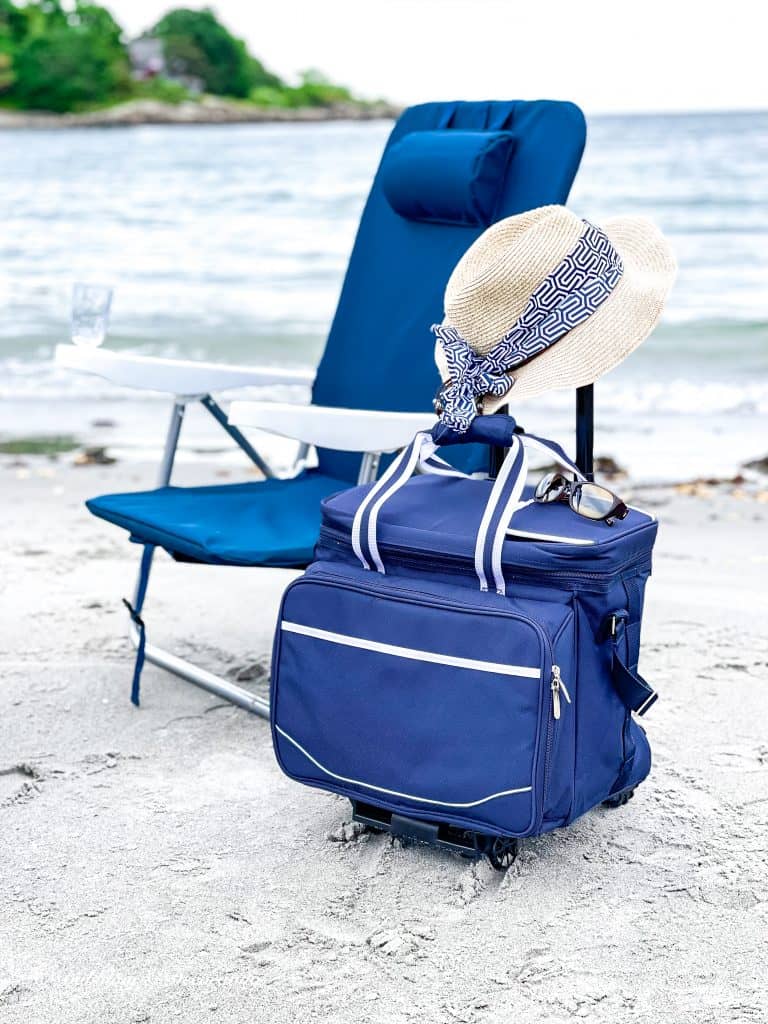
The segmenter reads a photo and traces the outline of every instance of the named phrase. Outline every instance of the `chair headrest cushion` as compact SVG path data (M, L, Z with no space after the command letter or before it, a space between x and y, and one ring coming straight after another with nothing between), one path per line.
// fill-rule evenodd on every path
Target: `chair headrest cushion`
M430 130L409 133L391 147L385 155L381 169L381 182L384 193L394 211L408 220L485 227L492 223L504 183L505 173L516 144L515 136L511 132L495 131Z

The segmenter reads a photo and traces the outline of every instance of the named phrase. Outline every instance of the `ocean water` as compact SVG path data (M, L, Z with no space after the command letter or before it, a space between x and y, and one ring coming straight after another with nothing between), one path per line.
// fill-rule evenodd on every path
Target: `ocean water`
M364 199L391 125L376 122L288 126L164 127L8 132L3 135L0 253L0 433L8 435L72 430L84 437L104 439L92 422L109 415L118 425L106 439L126 454L153 451L164 410L157 396L125 392L100 380L57 371L50 362L54 343L67 340L71 285L76 280L106 281L116 286L108 345L147 354L292 366L314 366L322 350ZM597 452L613 455L641 479L665 479L733 472L745 459L766 454L768 446L768 113L590 118L587 150L569 203L577 214L593 219L635 212L652 217L670 238L681 267L662 324L644 346L597 385ZM572 422L572 395L558 391L517 410L526 425L567 441ZM204 429L198 421L187 440L199 448Z

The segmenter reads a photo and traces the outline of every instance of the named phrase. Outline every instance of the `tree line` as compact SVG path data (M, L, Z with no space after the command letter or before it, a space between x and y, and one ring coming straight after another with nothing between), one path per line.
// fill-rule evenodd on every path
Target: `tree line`
M163 59L160 71L144 77L135 75L124 31L106 7L79 0L65 7L61 0L35 0L24 4L0 0L0 106L61 112L89 110L134 98L152 98L174 103L194 97L197 91L268 106L321 106L358 102L345 87L334 85L316 71L304 72L298 85L288 85L250 53L244 41L233 35L210 9L177 8L168 12L145 33L145 38L158 40Z

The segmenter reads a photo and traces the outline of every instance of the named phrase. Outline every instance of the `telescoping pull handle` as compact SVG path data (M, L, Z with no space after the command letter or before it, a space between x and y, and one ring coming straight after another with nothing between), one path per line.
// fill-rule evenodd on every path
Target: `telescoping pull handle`
M506 591L501 562L504 540L512 516L520 503L528 472L527 447L537 448L554 457L580 479L584 477L558 445L534 436L514 433L514 428L506 437L509 451L494 482L479 525L475 544L474 563L480 589L486 592L491 586L502 596ZM469 478L435 455L438 445L431 434L419 433L391 464L381 478L370 490L357 509L352 525L352 546L363 567L384 574L385 568L378 547L378 518L383 506L412 476L417 468L429 473ZM479 435L466 440L480 440ZM486 419L503 419L495 416Z

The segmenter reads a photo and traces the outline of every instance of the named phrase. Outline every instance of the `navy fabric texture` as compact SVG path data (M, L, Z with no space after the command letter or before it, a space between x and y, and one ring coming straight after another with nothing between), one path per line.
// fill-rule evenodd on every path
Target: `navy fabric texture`
M320 524L320 501L345 486L345 482L310 470L296 478L287 480L271 479L259 482L198 487L166 487L150 491L108 495L89 500L86 505L94 515L127 529L137 541L162 547L174 554L212 564L304 567L311 559Z
M466 431L460 433L439 420L430 432L435 443L444 446L450 446L471 443L480 443L503 448L509 447L515 434L517 427L514 417L500 414L485 416L478 416L473 419Z
M502 196L505 172L515 145L515 136L509 132L437 130L411 132L388 150L382 162L381 183L387 199L395 212L409 220L485 227L491 223Z
M582 573L617 573L627 563L648 561L657 528L656 520L632 508L626 518L610 526L578 516L564 502L546 505L531 504L516 511L509 526L517 532L559 537L574 543L549 542L509 537L503 545L502 564L510 569L541 570ZM444 558L462 560L471 568L478 528L493 485L492 481L426 475L413 478L383 505L378 518L378 545L386 563L388 551L410 550L422 552L424 557L438 563ZM323 524L330 529L348 536L357 506L370 489L370 484L337 493L323 502ZM532 487L523 491L526 500L532 496Z
M563 826L610 796L639 784L650 771L650 750L645 733L632 716L653 704L653 692L635 670L644 587L650 571L657 522L637 509L611 527L579 517L565 505L528 505L515 511L510 525L518 534L504 543L501 557L507 593L481 592L473 560L478 531L492 483L466 478L421 475L408 481L381 506L376 539L386 573L365 570L352 547L351 522L369 487L346 490L323 502L323 525L314 563L285 593L276 635L272 671L272 727L276 753L283 770L294 779L402 814L495 835L528 836Z
M407 109L394 126L362 217L342 291L313 390L313 401L319 405L389 411L428 410L439 381L429 326L441 316L445 282L458 259L484 228L480 225L426 223L409 220L395 212L384 194L383 175L388 155L399 142L429 133L445 153L445 138L452 133L482 137L495 155L500 137L514 136L514 150L502 173L495 158L480 160L486 197L490 194L489 173L499 173L496 219L549 203L565 203L586 141L583 113L574 104L549 101L429 103ZM304 566L310 561L317 536L320 499L358 479L360 454L319 449L319 470L292 480L186 489L171 487L135 494L106 495L86 503L94 514L129 530L137 542L160 545L173 553L215 564L282 566ZM487 447L467 445L449 457L464 469L487 468ZM467 162L467 180L460 184L455 163L451 180L458 196L473 172ZM433 159L436 190L441 179ZM424 159L429 162L430 145L424 146Z
M567 606L552 605L538 623L531 620L526 604L485 606L462 590L443 586L436 592L406 591L401 580L355 569L324 574L315 568L290 587L284 600L277 635L272 695L275 748L282 767L292 777L397 810L496 833L528 834L538 829L542 815L541 793L552 730L548 696L554 637L561 637L560 658L573 644L573 614ZM480 671L468 669L465 662L478 660L487 667ZM440 660L423 660L402 653L411 651Z
M481 225L449 225L411 221L393 211L382 186L383 165L390 150L403 138L416 132L512 132L517 142L506 169L494 220L552 203L565 203L582 155L585 139L585 121L580 109L573 104L550 101L428 103L408 108L395 124L365 207L324 355L319 365L313 392L315 404L389 411L427 411L440 382L434 359L434 341L429 327L443 318L443 291L456 262L484 229ZM360 455L320 449L320 469L353 483L357 480ZM487 449L467 446L449 457L461 470L487 468Z

